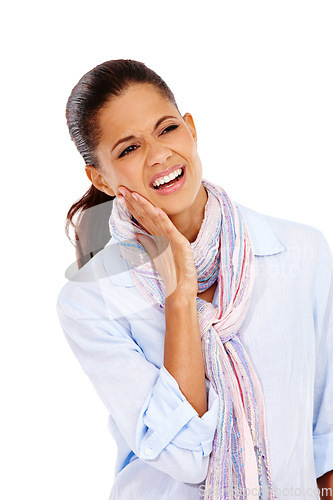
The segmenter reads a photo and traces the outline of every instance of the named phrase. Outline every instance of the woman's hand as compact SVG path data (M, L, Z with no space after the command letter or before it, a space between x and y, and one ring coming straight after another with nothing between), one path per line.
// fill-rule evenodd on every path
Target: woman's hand
M171 295L176 289L189 296L196 297L198 292L197 275L193 255L189 241L180 233L163 210L154 206L151 202L136 192L132 192L123 186L118 189L124 194L124 197L118 195L118 201L125 200L126 207L139 223L153 238L149 236L136 233L137 240L143 245L153 262L165 285L165 297Z
M197 311L196 298L198 289L197 282L197 274L191 247L189 241L178 231L165 212L137 193L124 189L125 194L124 199L127 208L139 223L151 236L139 234L137 238L147 251L165 284L165 329L164 352L164 366L177 382L182 392L201 418L207 410L207 400L204 363L202 349L202 345ZM137 195L137 200L133 197ZM120 191L124 188L120 187Z

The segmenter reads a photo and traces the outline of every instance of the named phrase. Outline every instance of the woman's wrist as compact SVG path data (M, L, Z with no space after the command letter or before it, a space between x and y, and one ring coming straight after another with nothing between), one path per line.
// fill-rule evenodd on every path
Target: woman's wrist
M196 304L197 290L193 290L193 286L191 289L187 284L179 284L173 291L168 293L168 289L166 292L165 299L166 303L185 306L185 307L191 305Z

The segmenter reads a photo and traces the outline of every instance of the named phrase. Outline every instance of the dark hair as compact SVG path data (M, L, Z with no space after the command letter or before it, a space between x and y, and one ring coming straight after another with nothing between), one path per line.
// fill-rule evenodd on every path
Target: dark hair
M100 167L95 153L101 134L98 120L100 111L106 103L112 97L120 95L133 84L150 84L155 86L166 99L178 107L173 94L163 79L141 62L128 59L119 59L105 62L97 66L83 76L73 89L67 103L66 110L66 118L71 138L82 156L86 165L91 165L98 169ZM75 229L75 239L76 255L79 269L86 264L95 254L102 250L110 238L108 223L112 208L112 203L115 197L100 191L92 184L86 193L72 205L67 214L65 230L67 237L71 240L69 236L69 229L70 225ZM76 223L72 222L75 214L79 214Z

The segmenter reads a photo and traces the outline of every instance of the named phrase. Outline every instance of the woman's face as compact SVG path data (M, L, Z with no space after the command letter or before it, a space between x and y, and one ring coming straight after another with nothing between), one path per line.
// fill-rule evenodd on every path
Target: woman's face
M188 112L183 118L175 106L164 98L162 94L152 85L137 84L132 86L120 96L114 97L104 106L99 115L99 124L101 131L101 137L96 152L100 165L100 170L90 166L86 166L86 172L92 183L99 189L112 196L120 194L119 187L124 186L132 191L137 192L170 215L179 213L192 205L197 196L203 196L202 167L197 151L196 132L192 117ZM166 194L154 188L151 181L158 176L163 176L165 170L178 170L180 167L184 170L183 179L179 180L179 188Z

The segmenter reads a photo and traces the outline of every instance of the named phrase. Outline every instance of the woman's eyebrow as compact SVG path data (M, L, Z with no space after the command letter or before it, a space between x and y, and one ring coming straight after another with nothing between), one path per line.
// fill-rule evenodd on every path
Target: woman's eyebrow
M165 120L171 118L176 118L176 117L171 115L168 115L164 116L157 121L154 127L154 130L156 130L159 125Z
M157 121L154 127L153 131L155 131L160 124L165 120L171 118L176 118L175 116L169 115L165 115ZM132 135L125 137L118 140L113 147L111 151L112 151L120 144L129 140L134 139L134 136Z

